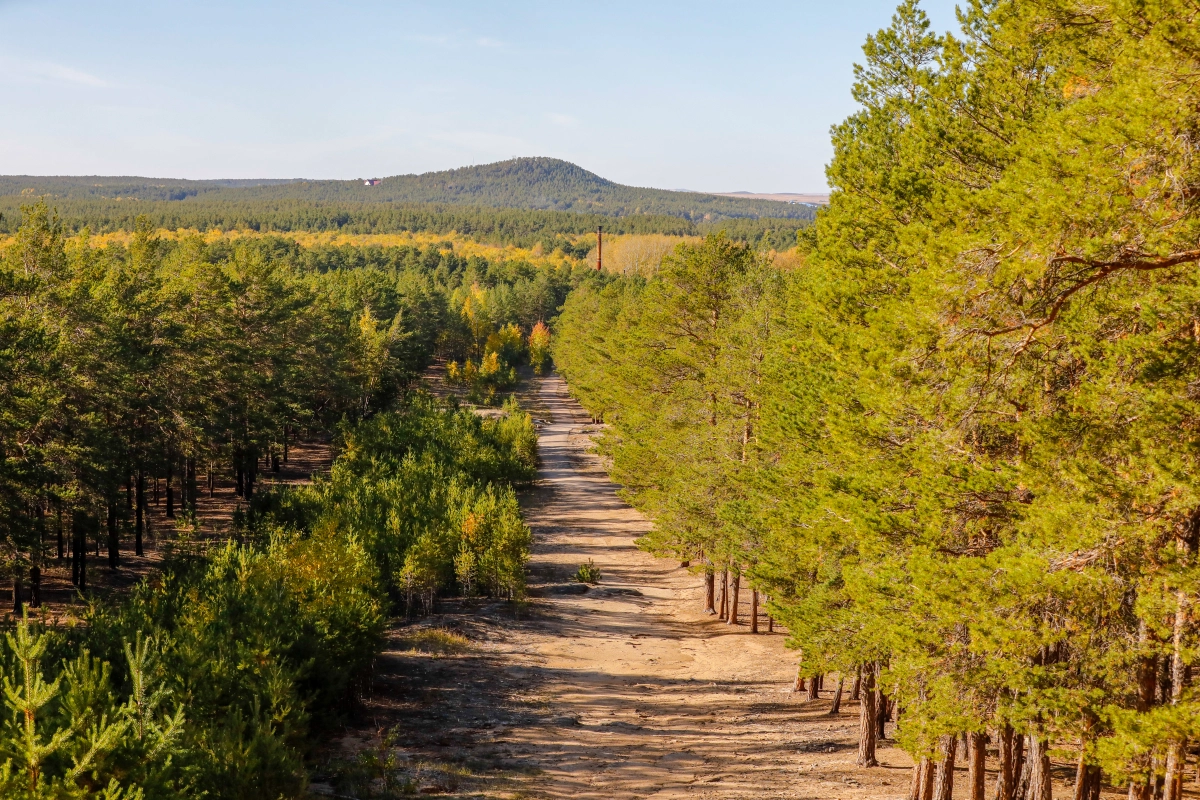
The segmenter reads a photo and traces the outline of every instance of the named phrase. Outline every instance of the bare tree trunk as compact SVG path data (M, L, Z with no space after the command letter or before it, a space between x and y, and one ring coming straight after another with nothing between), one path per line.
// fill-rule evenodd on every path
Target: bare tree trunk
M1138 712L1144 713L1154 705L1157 685L1158 661L1154 654L1143 654L1138 660L1138 693L1135 707ZM1143 780L1132 780L1129 785L1128 794L1129 800L1150 800L1152 796L1153 777L1152 775ZM1138 635L1139 646L1145 651L1150 643L1150 632L1144 620L1139 620Z
M1077 762L1076 775L1073 797L1073 800L1087 800L1089 776L1088 771L1089 766L1086 760L1086 754L1082 746Z
M169 455L167 461L165 486L166 502L166 517L172 520L175 516L175 497L173 481L173 465L171 457Z
M738 625L738 613L740 582L740 570L734 570L732 578L732 582L729 611L727 625Z
M877 739L882 740L886 739L886 723L889 718L889 699L881 688L876 688ZM875 675L876 684L878 687L878 675Z
M143 541L145 521L144 516L145 504L145 479L144 472L139 468L136 480L135 513L135 554L140 557L144 555L143 548Z
M839 680L834 695L831 707L828 713L831 715L836 715L840 713L840 706L842 701L845 678L839 674Z
M869 664L862 667L862 699L860 705L860 739L857 763L859 767L873 767L878 765L876 754L876 694L874 690L874 666Z
M857 669L855 677L852 686L851 696L850 699L856 702L860 700L862 675L861 664Z
M970 800L985 800L986 754L987 734L980 732L967 734L969 747L968 759L968 781L970 796Z
M759 594L756 589L752 589L750 632L756 635L759 631L758 623L759 619Z
M24 608L21 573L18 568L13 568L13 575L12 597L13 613L18 618L22 616Z
M198 489L196 461L194 457L187 457L184 462L186 479L186 485L184 488L188 510L194 515L197 511Z
M40 608L42 604L40 592L41 586L41 570L36 564L31 566L29 571L30 581L30 606L34 608Z
M820 675L813 675L809 681L807 699L810 701L815 701L819 699L820 683Z
M1028 759L1030 766L1028 791L1026 797L1030 800L1052 800L1051 766L1048 754L1048 743L1044 741L1035 735L1030 735L1028 739L1029 743L1029 752Z
M793 694L804 690L805 686L804 679L801 672L802 668L802 660L797 665L797 670L795 679L790 694Z
M957 735L945 735L940 738L939 745L939 751L940 757L937 763L933 794L933 800L952 800L954 770L958 739Z
M924 756L914 765L912 783L910 789L909 800L932 800L934 765L930 757Z
M86 590L87 586L87 535L91 527L91 519L90 515L84 518L84 525L79 527L76 540L78 555L78 577L77 586L80 591Z
M61 500L56 501L56 512L57 522L56 526L57 548L57 558L59 562L63 561L65 557L64 525Z
M1088 765L1088 773L1087 789L1083 800L1101 800L1102 780L1102 771L1099 765Z
M107 535L108 563L110 569L117 569L119 566L119 545L116 509L115 503L110 501L107 506L107 517L106 521Z
M710 564L707 568L705 574L705 603L704 614L716 614L715 603L715 572Z
M718 617L721 621L726 621L728 616L728 571L726 568L722 573L720 593L720 601Z
M1184 687L1186 667L1183 654L1183 641L1188 615L1188 594L1180 590L1176 595L1177 605L1172 635L1173 648L1170 669L1171 688L1169 701L1171 706L1178 706ZM1181 800L1182 792L1182 774L1186 764L1185 741L1174 741L1169 744L1165 769L1164 800Z

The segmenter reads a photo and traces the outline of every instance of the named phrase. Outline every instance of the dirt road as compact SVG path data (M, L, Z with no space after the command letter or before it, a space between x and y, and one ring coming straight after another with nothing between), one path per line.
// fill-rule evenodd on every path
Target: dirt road
M531 400L537 416L549 419L540 436L541 473L537 486L521 499L535 542L529 570L530 601L523 611L498 603L448 601L423 627L452 631L472 642L467 653L414 652L414 626L398 627L379 674L381 687L367 711L376 729L400 725L404 769L418 791L480 797L598 798L898 798L906 795L911 763L902 751L883 745L879 769L859 770L854 765L858 705L847 701L837 717L828 716L831 691L810 704L788 694L796 664L780 633L751 635L748 624L728 626L702 613L701 580L674 562L654 558L637 549L633 541L649 523L620 499L588 445L593 428L558 377L544 378ZM601 570L600 584L586 589L569 578L589 558ZM372 731L363 729L346 738L349 749L369 745ZM742 592L741 620L750 614L749 592Z
M886 767L864 774L853 767L857 706L847 703L838 718L828 717L829 699L809 705L788 697L795 661L780 635L750 635L748 623L731 627L703 614L701 580L673 562L652 557L635 548L634 539L649 527L645 519L619 498L595 456L588 453L588 419L556 376L543 380L539 398L554 420L541 437L542 483L525 501L526 515L536 540L530 571L531 587L546 598L547 614L530 636L526 655L541 673L540 697L554 713L553 725L511 731L509 741L536 754L542 773L531 787L548 797L850 797L899 796L906 789L908 759L897 750L882 751ZM599 586L579 595L557 594L581 562L592 558L603 574ZM749 620L749 592L742 592L741 620Z

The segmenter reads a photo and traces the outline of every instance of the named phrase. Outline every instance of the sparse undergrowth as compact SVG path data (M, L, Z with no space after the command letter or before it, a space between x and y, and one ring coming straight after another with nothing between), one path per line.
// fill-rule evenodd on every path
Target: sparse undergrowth
M407 634L401 638L400 649L433 655L461 655L472 651L474 647L470 640L458 633L440 628L425 628Z

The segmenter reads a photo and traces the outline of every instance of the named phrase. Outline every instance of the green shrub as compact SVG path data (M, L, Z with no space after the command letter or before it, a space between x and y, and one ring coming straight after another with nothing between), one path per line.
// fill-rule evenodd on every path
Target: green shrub
M580 564L573 578L577 582L589 584L598 584L601 579L601 572L590 557L586 563Z

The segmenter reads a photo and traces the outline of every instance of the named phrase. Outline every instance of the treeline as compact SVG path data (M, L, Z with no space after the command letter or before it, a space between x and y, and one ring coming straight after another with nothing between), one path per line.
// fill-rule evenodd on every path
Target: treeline
M55 207L66 230L74 233L86 228L97 234L133 230L139 217L145 217L155 228L171 230L226 231L249 230L267 233L318 232L333 231L350 234L370 234L416 232L447 234L455 232L483 242L531 247L540 243L547 253L560 248L573 257L585 256L588 246L577 252L578 236L593 234L600 225L611 234L695 235L722 229L757 245L764 240L777 250L795 247L797 231L809 224L807 220L770 218L694 221L674 216L644 214L614 217L599 214L410 203L383 204L348 201L318 202L299 200L216 200L201 198L184 203L158 200L76 198L48 195L44 199ZM0 197L0 234L13 234L20 225L22 207L38 197L17 194Z
M302 248L289 240L268 238L206 244L198 237L163 242L143 217L129 246L91 247L86 233L68 239L57 217L43 203L25 208L25 221L0 262L0 376L0 544L18 596L24 587L35 594L44 558L72 556L74 584L87 585L86 543L103 539L110 568L118 567L124 546L142 554L149 484L165 483L167 517L194 515L198 494L219 475L234 478L240 499L253 500L260 463L274 469L301 430L332 431L342 420L360 420L391 406L439 352L462 359L469 342L482 341L508 324L528 334L539 321L550 319L586 269L567 265L555 268L461 256L441 247ZM462 308L466 294L488 313L474 320Z
M706 221L745 218L777 218L812 220L814 208L774 201L634 187L614 183L566 161L550 158L517 158L501 162L423 174L387 177L376 185L364 185L363 180L227 180L197 181L119 177L66 177L0 176L0 195L49 194L59 199L166 201L185 207L194 203L273 206L297 204L326 205L350 207L429 203L512 209L549 210L600 215L608 218L647 215Z
M1052 753L1077 762L1075 798L1096 798L1104 781L1135 798L1180 798L1200 740L1200 712L1194 682L1200 517L1197 371L1200 360L1200 164L1194 155L1200 94L1200 28L1193 8L1181 3L969 3L960 37L935 37L914 1L905 0L889 28L869 38L853 91L862 108L834 130L831 205L803 237L803 266L781 273L753 250L719 237L681 247L653 276L582 285L569 298L555 334L554 358L585 405L612 425L603 444L630 499L655 519L643 546L687 561L706 576L708 610L715 611L714 583L763 592L800 655L800 679L857 675L862 698L859 764L875 766L875 740L893 720L896 740L916 759L911 798L952 797L955 761L968 760L966 796L1050 800ZM995 788L984 786L985 747L999 750Z

